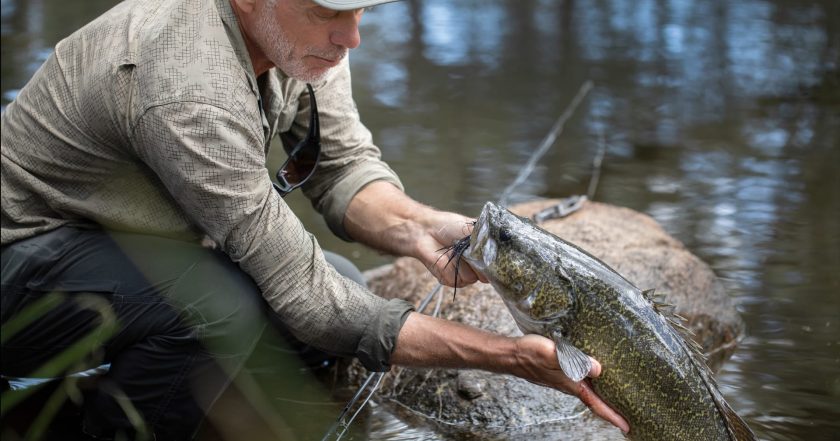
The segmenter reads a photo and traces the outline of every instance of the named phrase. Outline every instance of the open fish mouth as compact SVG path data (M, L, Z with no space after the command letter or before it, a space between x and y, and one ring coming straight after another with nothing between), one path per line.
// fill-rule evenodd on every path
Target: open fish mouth
M490 214L486 204L474 226L473 231L469 238L471 245L464 249L464 256L470 264L478 270L482 271L488 267L495 258L495 243L490 235L488 218Z
M496 258L496 241L491 230L492 220L500 217L501 212L505 209L488 201L483 208L478 218L472 224L472 233L456 241L451 245L438 250L441 254L441 258L447 258L447 265L455 264L455 285L458 285L461 261L465 259L472 269L483 274L493 263Z
M499 225L494 221L501 218L502 211L506 212L506 209L488 201L484 206L478 218L474 223L472 232L469 238L469 246L465 247L462 252L464 258L473 269L487 276L487 272L492 266L497 257L498 245L498 240L506 240L510 238L509 232L507 231L508 225Z
M503 208L495 204L488 202L483 208L478 218L472 224L472 230L470 234L456 241L451 245L438 250L441 254L441 258L447 258L447 266L451 264L455 265L455 283L457 287L462 260L466 261L474 271L482 273L486 276L485 271L490 268L496 258L497 244L491 229L492 220L499 218Z

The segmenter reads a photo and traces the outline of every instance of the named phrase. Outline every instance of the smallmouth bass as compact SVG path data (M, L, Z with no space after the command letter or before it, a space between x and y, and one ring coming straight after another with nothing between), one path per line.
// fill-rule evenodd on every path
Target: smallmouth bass
M600 377L590 380L594 390L630 423L628 438L639 441L697 440L746 441L757 439L744 421L727 404L693 342L676 329L680 324L661 312L650 291L642 291L603 262L582 250L495 204L487 202L476 222L467 247L457 247L469 264L487 278L500 295L522 332L542 335L555 341L559 365L566 375L576 381L582 380L590 370L589 355L598 360L603 369Z

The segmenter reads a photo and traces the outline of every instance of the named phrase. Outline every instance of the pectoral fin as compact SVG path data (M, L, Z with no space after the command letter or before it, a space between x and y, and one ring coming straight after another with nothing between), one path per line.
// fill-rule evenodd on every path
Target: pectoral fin
M565 375L574 381L580 381L587 376L590 371L592 366L590 357L574 346L559 333L553 333L553 337L556 347L556 353L560 367Z

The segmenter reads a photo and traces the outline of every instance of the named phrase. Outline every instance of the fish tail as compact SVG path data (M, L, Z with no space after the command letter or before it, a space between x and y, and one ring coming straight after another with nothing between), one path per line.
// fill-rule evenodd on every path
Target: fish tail
M757 437L747 425L740 416L738 416L735 412L727 403L723 402L723 405L720 411L725 421L732 441L757 441Z

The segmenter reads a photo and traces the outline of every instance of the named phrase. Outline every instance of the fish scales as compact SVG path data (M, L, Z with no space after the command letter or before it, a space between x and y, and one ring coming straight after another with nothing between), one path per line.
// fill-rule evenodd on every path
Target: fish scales
M553 339L558 346L558 361L566 374L574 379L588 372L588 355L596 358L603 365L602 375L590 381L596 392L627 419L631 429L628 437L635 440L724 440L739 441L756 439L750 430L723 399L710 372L690 344L655 307L648 296L604 263L577 247L496 205L488 202L478 219L463 257L477 270L483 273L502 297L523 332L540 334ZM568 362L568 358L577 359L584 367Z

